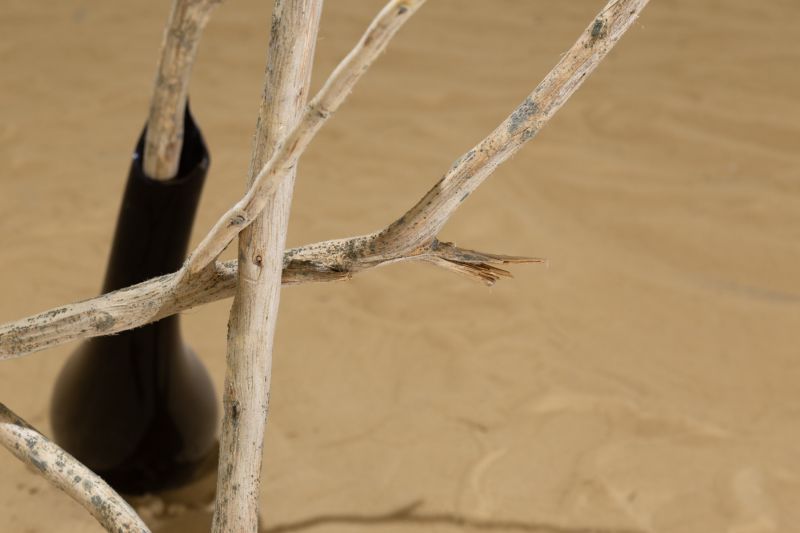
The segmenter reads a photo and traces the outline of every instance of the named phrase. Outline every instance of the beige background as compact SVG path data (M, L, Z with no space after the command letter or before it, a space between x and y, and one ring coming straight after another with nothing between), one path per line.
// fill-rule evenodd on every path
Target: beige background
M800 154L800 42L797 38L800 4L794 0L655 0L610 57L531 145L497 172L447 226L442 238L487 251L546 256L550 266L517 267L516 278L488 289L428 266L400 265L364 274L349 283L294 287L283 292L263 481L264 523L274 531L354 532L639 530L663 533L760 533L796 531L800 520L800 282ZM3 322L97 293L130 153L144 119L167 2L4 0L0 6L0 316ZM288 240L291 245L370 231L390 221L418 199L455 158L483 137L529 92L592 19L603 0L431 0L409 24L314 143L301 164ZM214 156L196 228L195 241L243 190L263 71L270 2L227 0L209 25L192 81L192 104ZM5 453L0 453L0 529L4 532L99 531L87 514ZM30 421L47 432L49 392L72 345L0 365L0 398ZM327 0L314 75L315 88L344 54L382 3L377 0ZM228 301L186 313L185 332L221 385ZM419 501L409 520L391 513Z

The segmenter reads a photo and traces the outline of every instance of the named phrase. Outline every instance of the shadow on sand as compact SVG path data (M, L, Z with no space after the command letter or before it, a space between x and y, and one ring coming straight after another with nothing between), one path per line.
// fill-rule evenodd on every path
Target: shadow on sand
M567 526L543 522L528 522L511 520L481 519L448 512L426 512L419 510L424 502L419 500L395 510L378 514L359 514L353 513L323 514L291 522L281 523L261 528L259 533L292 533L309 531L328 525L347 525L353 528L371 528L392 525L406 525L425 531L434 526L457 528L464 531L543 533L644 533L639 529L587 526ZM183 533L206 532L210 530L211 522L211 510L194 510L157 524L152 524L152 533Z
M540 522L528 522L509 520L495 520L474 518L453 513L439 512L423 512L418 510L425 502L417 501L396 510L381 514L372 515L358 514L327 514L287 523L279 524L262 529L259 533L290 533L308 530L324 525L337 524L356 526L377 526L395 524L405 524L416 526L447 526L460 528L464 530L551 533L642 533L638 530L590 527L570 527Z

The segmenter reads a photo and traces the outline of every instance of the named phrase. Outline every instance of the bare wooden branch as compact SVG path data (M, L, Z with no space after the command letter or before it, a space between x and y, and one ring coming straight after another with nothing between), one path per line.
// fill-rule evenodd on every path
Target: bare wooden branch
M177 283L178 273L161 276L142 283L80 302L58 307L24 318L0 325L0 360L11 359L81 339L117 333L147 324L201 305L233 296L238 278L237 260L214 264L215 268L192 277L185 283ZM283 285L315 282L346 281L358 272L396 262L423 260L442 267L452 260L437 261L437 257L445 252L430 248L422 249L412 254L387 259L366 255L355 260L347 260L348 250L356 249L362 237L324 242L289 250L284 254ZM447 254L464 254L459 261L474 268L465 267L460 272L489 285L498 280L501 276L485 276L486 266L516 263L543 262L542 259L485 254L459 249L448 243L454 251ZM292 259L293 254L301 258Z
M64 492L88 510L106 530L121 533L149 533L149 529L130 506L108 484L77 460L37 431L0 402L0 443L21 461L35 470L55 486Z
M367 69L385 49L389 41L425 0L390 0L372 22L358 43L338 66L308 106L302 118L282 142L268 162L263 167L242 199L221 217L186 262L184 275L193 275L205 268L214 261L235 237L256 218L266 205L267 199L292 170L300 156L322 126L338 108Z
M183 141L184 115L187 100L189 81L201 34L210 17L212 9L223 0L174 0L168 22L163 36L154 89L151 102L145 139L143 168L146 175L155 180L169 180L177 174Z
M212 531L218 533L231 531L255 533L258 529L258 507L264 433L269 404L273 342L277 320L285 243L296 168L292 167L266 197L265 209L239 236L239 276L229 321L227 363L223 397L224 413L220 446L219 472ZM273 9L268 61L250 171L251 185L263 165L274 153L278 144L297 122L306 103L323 0L276 0Z
M499 166L533 138L583 82L636 19L649 0L611 0L541 84L490 135L456 161L437 184L411 210L382 230L368 235L322 242L283 252L295 167L302 152L399 28L425 0L391 0L373 22L360 42L337 68L293 128L289 128L300 112L306 87L322 0L277 0L265 99L258 128L271 132L255 150L251 171L252 184L243 198L219 220L179 272L91 299L0 326L0 361L74 340L127 330L192 307L236 293L229 332L229 368L225 388L226 406L214 531L256 531L258 489L265 418L268 407L271 355L281 283L344 280L363 270L399 261L424 261L489 284L510 274L496 265L541 260L481 253L439 241L436 236L458 207ZM175 0L159 69L147 137L145 171L154 178L167 179L175 175L180 151L188 78L199 35L216 0ZM88 509L106 529L117 531L148 531L138 516L107 484L0 404L0 443ZM236 262L219 263L215 260L236 235L240 235L239 273Z
M398 261L421 260L488 282L495 282L501 274L493 270L498 263L515 262L519 259L471 252L454 248L450 257L439 257L442 252L434 235L459 206L462 198L469 194L502 162L506 160L542 127L604 57L638 16L648 0L611 0L598 15L588 29L539 86L495 131L459 160L416 206L384 230L372 234L317 243L290 250L284 256L283 283L342 280L367 269ZM15 357L77 339L123 331L210 301L231 296L237 269L233 263L218 264L197 276L168 275L84 302L68 305L0 326L0 359ZM511 143L507 148L500 143L504 140Z

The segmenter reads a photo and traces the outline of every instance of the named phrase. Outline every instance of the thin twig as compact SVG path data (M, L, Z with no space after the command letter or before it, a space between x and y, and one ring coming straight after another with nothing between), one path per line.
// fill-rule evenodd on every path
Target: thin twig
M266 207L253 223L239 234L239 276L229 322L227 364L224 388L224 413L220 443L219 473L212 529L213 533L236 532L255 532L258 528L258 507L264 433L269 404L273 343L278 311L284 248L295 175L294 166L266 198ZM295 125L306 103L323 0L276 0L273 9L268 61L250 172L250 182L254 181L258 172L273 154L279 142Z
M163 36L157 72L150 108L145 139L143 168L146 175L155 180L169 180L177 174L183 141L184 117L190 76L202 32L210 17L211 10L223 0L174 0L168 22Z
M87 509L106 530L115 532L134 533L149 533L149 529L130 506L103 480L65 451L42 435L0 402L0 443L21 461L35 470L51 483Z

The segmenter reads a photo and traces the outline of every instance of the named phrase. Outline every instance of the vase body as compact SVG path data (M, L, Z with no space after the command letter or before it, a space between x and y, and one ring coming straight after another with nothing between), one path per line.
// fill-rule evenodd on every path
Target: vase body
M51 405L51 418L55 441L123 494L134 495L174 488L190 482L217 452L217 400L209 375L196 355L182 340L178 315L174 315L149 325L110 336L93 338L83 342L69 358L56 382ZM102 292L114 291L179 269L185 257L195 214L210 160L204 141L187 107L183 145L178 175L171 180L157 181L145 176L142 168L144 132L133 156Z

